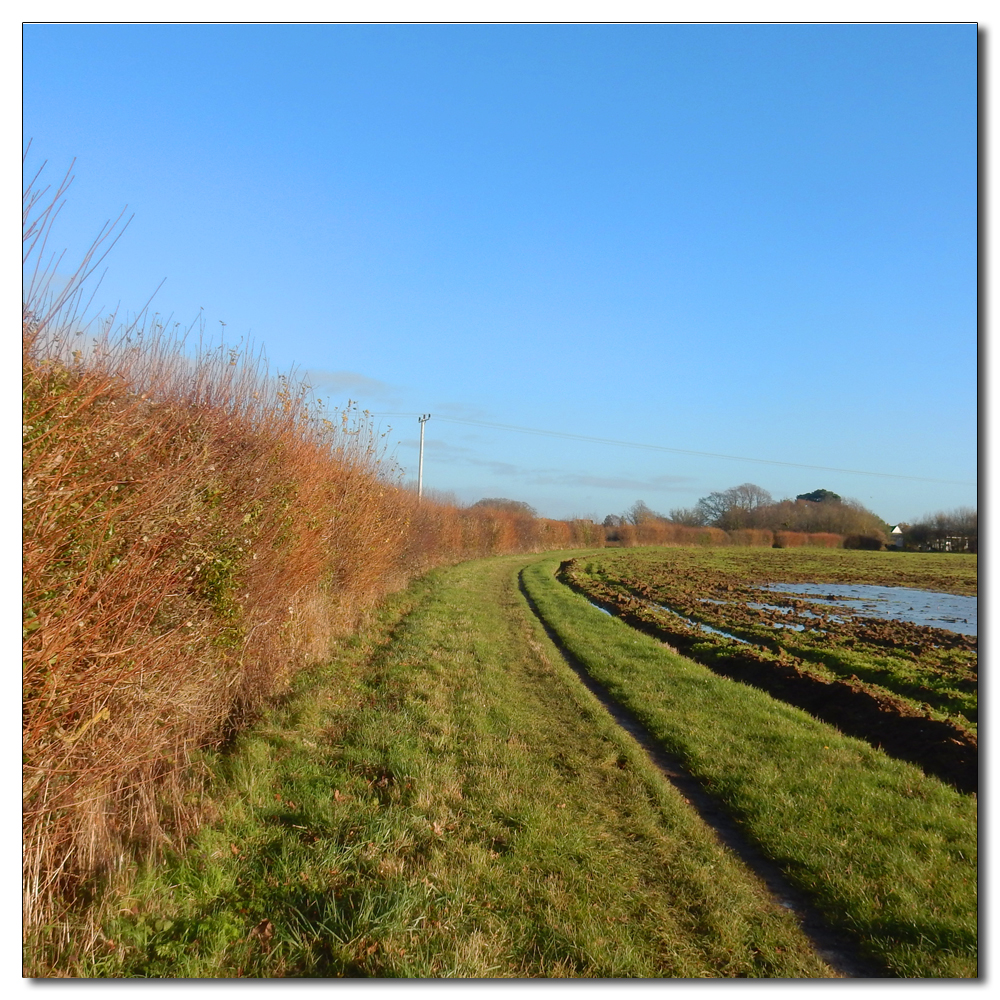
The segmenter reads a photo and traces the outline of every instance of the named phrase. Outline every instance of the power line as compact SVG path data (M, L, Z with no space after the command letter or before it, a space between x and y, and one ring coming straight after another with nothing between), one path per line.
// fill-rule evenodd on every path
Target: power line
M863 470L856 470L742 456L738 456L612 439L598 437L462 418L443 416L439 414L435 419L453 423L507 430L523 433L615 446L694 456L831 472L943 484L973 486L975 483ZM368 414L372 416L398 416L419 418L422 414L377 412Z

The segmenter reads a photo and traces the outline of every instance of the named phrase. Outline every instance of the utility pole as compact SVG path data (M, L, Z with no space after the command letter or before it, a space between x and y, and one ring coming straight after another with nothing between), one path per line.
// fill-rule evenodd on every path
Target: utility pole
M418 418L420 425L419 460L418 463L418 501L422 496L422 480L423 462L424 440L424 425L430 418L432 414L424 414Z

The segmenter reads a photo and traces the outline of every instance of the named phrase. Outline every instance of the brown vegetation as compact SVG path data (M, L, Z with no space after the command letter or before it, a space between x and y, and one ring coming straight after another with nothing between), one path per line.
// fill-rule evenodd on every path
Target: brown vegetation
M730 545L730 535L721 529L710 527L691 527L672 524L664 520L655 519L636 524L625 522L615 527L605 528L608 543L624 547L663 545Z
M423 502L394 483L365 417L347 410L335 422L311 411L304 393L285 381L269 382L248 359L218 348L190 360L163 335L101 342L67 364L63 342L29 317L24 324L24 787L26 926L48 921L53 900L71 897L97 871L115 867L133 844L154 845L182 832L197 819L195 752L219 743L254 714L302 666L324 655L380 597L433 565L481 556L603 543L603 533L587 522L558 522L489 507L466 508Z
M754 547L774 547L774 536L771 530L765 529L744 528L746 529L734 529L729 532L731 544L736 545Z
M782 531L774 531L774 537L773 548L789 548L805 546L828 548L836 548L843 547L845 542L844 536L828 532L816 532L810 533L804 532Z
M433 565L503 553L603 543L603 529L588 522L545 521L523 511L423 502L399 485L366 416L349 407L332 418L309 401L307 389L283 377L271 379L260 357L220 346L191 351L155 321L112 329L112 318L92 340L78 332L79 287L98 255L100 240L66 290L52 296L54 262L45 258L45 241L66 182L46 206L29 187L24 200L27 283L23 313L23 707L24 927L28 935L58 924L58 909L91 892L94 873L112 870L133 852L177 840L198 822L199 752L226 740L303 666L324 656L382 596Z

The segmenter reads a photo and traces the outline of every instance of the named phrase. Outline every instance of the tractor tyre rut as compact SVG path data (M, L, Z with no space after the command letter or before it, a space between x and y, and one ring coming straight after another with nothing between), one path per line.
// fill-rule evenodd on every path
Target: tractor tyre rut
M525 585L522 571L518 576L519 588L527 604L566 663L622 729L629 733L654 765L680 793L717 837L719 842L734 853L764 884L775 903L792 912L818 955L843 978L897 978L883 967L861 954L856 941L830 926L805 895L788 880L778 865L771 860L747 837L722 804L704 788L701 782L687 770L679 758L663 749L636 716L613 698L609 691L589 674L585 666L566 648L557 632L543 616Z

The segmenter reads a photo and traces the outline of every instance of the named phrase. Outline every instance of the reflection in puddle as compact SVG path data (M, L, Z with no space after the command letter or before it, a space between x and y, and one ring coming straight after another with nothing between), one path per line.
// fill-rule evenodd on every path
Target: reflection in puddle
M768 604L748 602L746 607L756 610L768 610L783 614L789 614L792 610L791 608ZM783 628L795 631L804 631L806 626L798 623L778 622L770 622L772 628L781 629Z
M814 602L855 609L866 616L888 620L903 621L970 635L978 635L977 598L898 587L854 584L834 584L778 583L756 588L774 593L786 593L810 596Z
M835 615L825 615L819 614L807 609L795 609L788 607L766 604L748 602L747 607L760 610L770 610L785 614L789 613L793 613L797 616L818 619L826 618L836 621L844 621L844 619Z
M649 602L650 606L668 613L680 619L693 627L697 627L703 631L726 637L742 644L751 645L748 641L724 631L707 625L687 617L666 606ZM613 617L612 613L595 603L588 601L595 609ZM714 601L711 603L726 604L722 601Z
M748 602L747 607L756 610L768 610L784 614L793 614L797 617L831 621L841 623L847 619L836 615L822 615L806 609L796 609L771 604ZM806 630L806 625L799 623L771 623L773 628L785 628L797 631L802 631ZM810 631L822 632L823 631L814 629Z
M654 605L654 606L679 618L686 622L690 625L699 628L703 631L723 636L743 644L751 645L748 641L724 631L696 621L688 618L668 607L663 605Z

